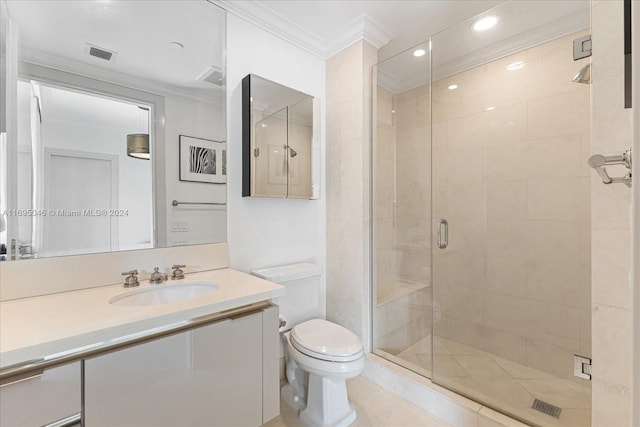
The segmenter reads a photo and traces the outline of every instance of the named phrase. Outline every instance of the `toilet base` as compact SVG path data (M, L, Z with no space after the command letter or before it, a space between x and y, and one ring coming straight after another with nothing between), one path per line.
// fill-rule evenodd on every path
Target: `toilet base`
M303 398L301 398L290 384L287 384L282 387L281 392L281 399L290 407L294 409L298 412L306 407L306 403Z
M300 418L307 427L346 427L355 421L357 417L356 411L349 403L347 395L346 383L344 379L333 379L319 376L315 374L309 374L309 379L307 403L306 408L300 412Z

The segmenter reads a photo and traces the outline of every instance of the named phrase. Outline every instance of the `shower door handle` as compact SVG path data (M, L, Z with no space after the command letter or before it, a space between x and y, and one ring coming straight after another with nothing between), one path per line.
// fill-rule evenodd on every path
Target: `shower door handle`
M445 249L448 245L448 222L444 219L439 219L437 225L437 247L440 249Z

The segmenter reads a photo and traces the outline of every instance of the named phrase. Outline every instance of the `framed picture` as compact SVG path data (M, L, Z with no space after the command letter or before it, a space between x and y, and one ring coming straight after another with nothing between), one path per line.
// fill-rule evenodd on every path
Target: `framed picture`
M180 181L185 181L207 183L215 183L222 184L226 183L227 173L227 159L226 142L217 141L183 135L179 135L179 177Z

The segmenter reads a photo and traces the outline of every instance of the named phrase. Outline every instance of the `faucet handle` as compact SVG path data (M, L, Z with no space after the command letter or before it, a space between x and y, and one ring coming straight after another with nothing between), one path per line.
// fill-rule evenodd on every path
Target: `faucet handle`
M171 278L173 280L183 279L184 277L184 271L181 269L186 267L186 265L181 265L175 264L171 267L173 271Z
M123 286L126 287L134 287L139 286L138 275L138 271L136 268L135 270L131 270L127 272L123 272L122 274L123 276L127 276L125 279Z

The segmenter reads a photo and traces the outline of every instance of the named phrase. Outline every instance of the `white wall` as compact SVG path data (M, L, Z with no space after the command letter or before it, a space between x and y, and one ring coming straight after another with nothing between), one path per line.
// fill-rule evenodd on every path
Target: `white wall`
M324 124L325 64L323 60L299 49L228 12L227 19L227 100L228 109L227 127L230 174L228 178L228 240L232 267L247 272L256 268L306 260L316 262L325 272L325 233L326 227L325 214L326 198L324 192L324 149L325 145ZM302 200L241 197L242 174L241 165L242 146L241 89L241 79L250 72L321 99L322 111L321 144L322 150L321 180L322 193L320 200ZM325 277L323 273L321 294L325 295Z

